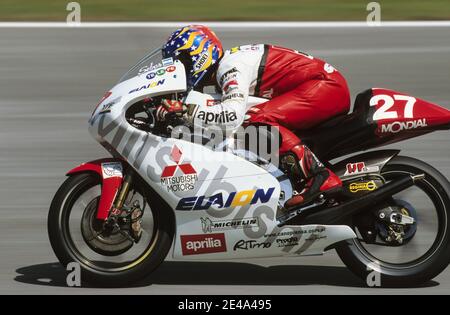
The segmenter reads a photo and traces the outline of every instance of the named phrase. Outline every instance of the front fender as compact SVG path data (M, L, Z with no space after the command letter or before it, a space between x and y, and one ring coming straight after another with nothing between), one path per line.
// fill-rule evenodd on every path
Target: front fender
M373 173L380 173L380 172L386 163L399 154L400 150L380 150L376 151L372 151L349 157L331 166L331 170L343 180L346 180L366 174Z
M121 160L112 158L105 158L84 163L69 171L66 175L70 176L76 174L88 172L93 172L99 175L102 180L101 187L101 194L97 214L97 219L105 220L108 218L109 212L112 207L118 191L122 184L123 180L123 166Z

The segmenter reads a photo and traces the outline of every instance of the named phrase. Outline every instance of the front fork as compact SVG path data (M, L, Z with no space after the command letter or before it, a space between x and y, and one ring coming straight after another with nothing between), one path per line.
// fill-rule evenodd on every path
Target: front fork
M112 212L117 211L115 210L121 211L122 208L129 193L132 182L133 176L132 171L129 171L125 176L122 184L118 194L114 202L114 207Z
M125 176L123 180L122 184L114 201L113 206L109 214L106 222L116 225L118 221L123 223L128 222L132 225L129 228L129 232L131 236L130 240L132 240L137 243L140 240L142 233L141 225L143 213L141 206L137 200L130 206L125 206L125 203L129 195L130 191L133 181L133 170L129 170Z

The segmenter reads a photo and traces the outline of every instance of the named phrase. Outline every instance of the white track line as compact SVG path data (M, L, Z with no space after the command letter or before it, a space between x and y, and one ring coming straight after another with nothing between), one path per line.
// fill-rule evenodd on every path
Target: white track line
M317 50L310 50L311 55L322 56L353 56L364 55L395 54L419 54L446 53L450 53L450 46L436 46L432 47L400 47L378 48L356 49L339 49Z
M63 22L0 22L0 28L171 28L178 27L189 24L203 24L211 27L220 28L265 28L269 27L274 28L353 28L406 27L450 27L450 21L402 21L382 22L378 25L369 24L366 22L274 22L269 21L265 22L82 22L79 24L71 24Z

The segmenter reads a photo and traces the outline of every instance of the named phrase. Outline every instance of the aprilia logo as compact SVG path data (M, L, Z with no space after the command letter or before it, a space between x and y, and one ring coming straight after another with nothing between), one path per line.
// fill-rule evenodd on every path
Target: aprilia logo
M219 113L215 113L202 111L198 111L197 118L202 120L206 124L210 123L219 124L228 123L237 120L237 117L236 112L233 112L223 111Z
M180 235L182 252L183 256L192 255L212 253L227 252L225 237L223 233L216 233L218 234L200 235Z

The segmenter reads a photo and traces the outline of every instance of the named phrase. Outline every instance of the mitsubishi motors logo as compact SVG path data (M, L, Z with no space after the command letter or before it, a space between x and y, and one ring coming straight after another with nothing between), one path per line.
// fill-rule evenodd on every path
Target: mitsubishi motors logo
M190 163L180 164L180 161L183 154L181 150L175 145L173 146L171 153L171 158L176 164L174 165L166 166L163 171L161 177L172 177L175 173L178 167L185 174L187 175L192 174L196 174L195 170Z
M197 172L189 162L180 162L183 154L181 150L175 144L170 155L170 159L176 164L172 165L167 165L163 170L161 176L161 184L167 187L167 190L172 192L193 190L198 179ZM175 176L176 171L179 170L178 174L181 175Z

